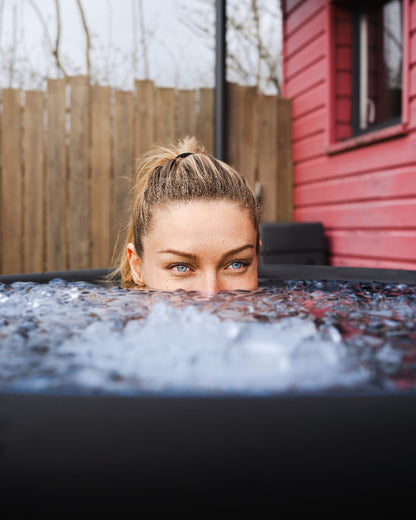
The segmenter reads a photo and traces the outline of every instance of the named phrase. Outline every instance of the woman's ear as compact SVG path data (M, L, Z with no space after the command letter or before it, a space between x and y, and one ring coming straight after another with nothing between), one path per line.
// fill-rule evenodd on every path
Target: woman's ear
M138 285L145 285L141 272L141 258L138 256L133 243L128 243L127 250L129 261L131 271L134 282Z
M257 255L258 258L260 258L262 245L262 241L260 239L259 241L259 247Z

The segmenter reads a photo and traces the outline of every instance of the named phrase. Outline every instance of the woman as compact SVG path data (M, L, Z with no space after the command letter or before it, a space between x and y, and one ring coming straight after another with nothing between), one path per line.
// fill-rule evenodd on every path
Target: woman
M180 289L213 293L230 290L251 290L257 288L257 269L260 250L259 229L259 210L256 198L242 176L226 164L207 154L194 137L181 139L173 148L156 147L145 155L139 157L133 189L133 204L128 233L117 273L121 274L124 286L135 286L154 290L169 291Z

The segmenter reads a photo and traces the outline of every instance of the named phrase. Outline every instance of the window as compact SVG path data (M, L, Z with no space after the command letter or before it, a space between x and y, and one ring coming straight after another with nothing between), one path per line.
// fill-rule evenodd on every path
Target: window
M354 136L373 131L401 122L402 102L403 11L401 0L374 1L368 0L352 11L352 49L353 53L352 68L352 132Z

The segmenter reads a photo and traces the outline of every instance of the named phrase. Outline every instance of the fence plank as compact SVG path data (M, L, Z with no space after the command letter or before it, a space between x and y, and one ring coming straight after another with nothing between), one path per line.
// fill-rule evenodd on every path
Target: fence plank
M65 79L48 80L47 95L48 128L47 151L47 167L46 190L47 195L46 206L46 228L47 232L46 267L47 271L58 271L67 269L66 250L66 244L67 226L65 209L66 205L66 165L65 100Z
M293 220L293 170L291 148L291 100L278 98L277 101L278 122L277 139L277 149L274 153L277 155L278 169L278 199L276 211L276 220L290 222Z
M258 137L257 108L258 93L256 87L245 86L247 87L240 87L239 98L239 126L238 130L234 132L233 137L240 142L237 149L238 157L238 161L240 172L244 175L250 186L254 189L257 178L258 148Z
M89 85L86 77L79 76L70 78L71 94L71 121L70 144L70 155L68 213L68 231L69 269L81 269L88 268L90 264L89 231L88 220L89 216L88 177L88 117Z
M199 107L197 119L197 138L204 146L210 155L214 153L214 89L210 88L201 88L199 91Z
M276 153L277 133L277 98L273 96L260 95L259 100L259 156L258 169L259 173L258 178L262 188L261 195L261 204L264 222L275 221L277 216L278 192L277 176L278 166Z
M104 268L109 266L110 258L110 193L111 171L111 130L110 103L111 91L110 87L103 87L93 86L90 91L91 101L91 156L90 212L91 236L91 268Z
M123 239L125 229L127 225L129 213L129 194L134 163L133 158L134 141L133 138L133 119L132 114L133 100L131 92L123 91L115 91L114 120L114 175L113 198L113 207L111 219L112 225L112 244L116 247L119 241Z
M108 88L91 88L86 77L76 77L69 80L49 80L47 92L47 124L43 132L42 93L27 92L23 134L21 130L20 92L8 89L2 92L0 119L0 206L0 244L8 244L0 250L1 272L78 269L107 266L119 231L125 227L129 211L129 192L136 153L146 151L158 140L166 145L176 137L195 134L210 154L214 152L214 90L206 87L195 91L164 88L156 90L152 81L135 81L135 92L114 92L114 121L111 112L112 89ZM257 94L255 88L228 84L229 101L227 133L229 137L227 148L228 161L243 173L253 188L256 181L261 181L264 221L291 221L293 212L292 201L293 181L292 176L290 118L290 101ZM70 111L66 113L66 89L71 87Z
M43 247L45 234L43 228L44 181L43 168L44 164L43 137L43 112L44 108L43 93L39 91L28 91L25 98L24 139L24 235L24 272L40 272L44 271L43 258Z
M175 92L173 88L156 88L156 138L158 142L163 145L168 145L174 141L175 137Z
M196 133L196 123L195 100L195 90L178 90L177 118L176 137L179 138L187 136L194 136Z
M5 274L21 273L23 269L22 251L23 235L22 208L22 179L21 156L21 121L20 90L14 89L3 89L2 139L3 162L2 175L1 221L2 229L1 235L2 241L2 269Z
M135 113L135 154L137 155L147 151L153 146L156 140L155 125L155 91L154 84L151 80L135 81L136 106Z
M226 159L229 164L239 171L240 169L239 142L239 134L241 126L240 119L240 94L242 87L234 83L227 83L227 110L226 133L227 138L226 147Z

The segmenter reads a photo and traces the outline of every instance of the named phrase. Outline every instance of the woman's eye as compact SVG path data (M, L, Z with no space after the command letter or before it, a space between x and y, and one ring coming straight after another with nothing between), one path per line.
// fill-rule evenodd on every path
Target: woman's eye
M235 270L240 270L248 265L248 263L247 262L239 261L233 261L229 266L230 269Z
M189 269L188 266L181 264L177 265L175 265L171 267L174 271L181 273L185 273Z

